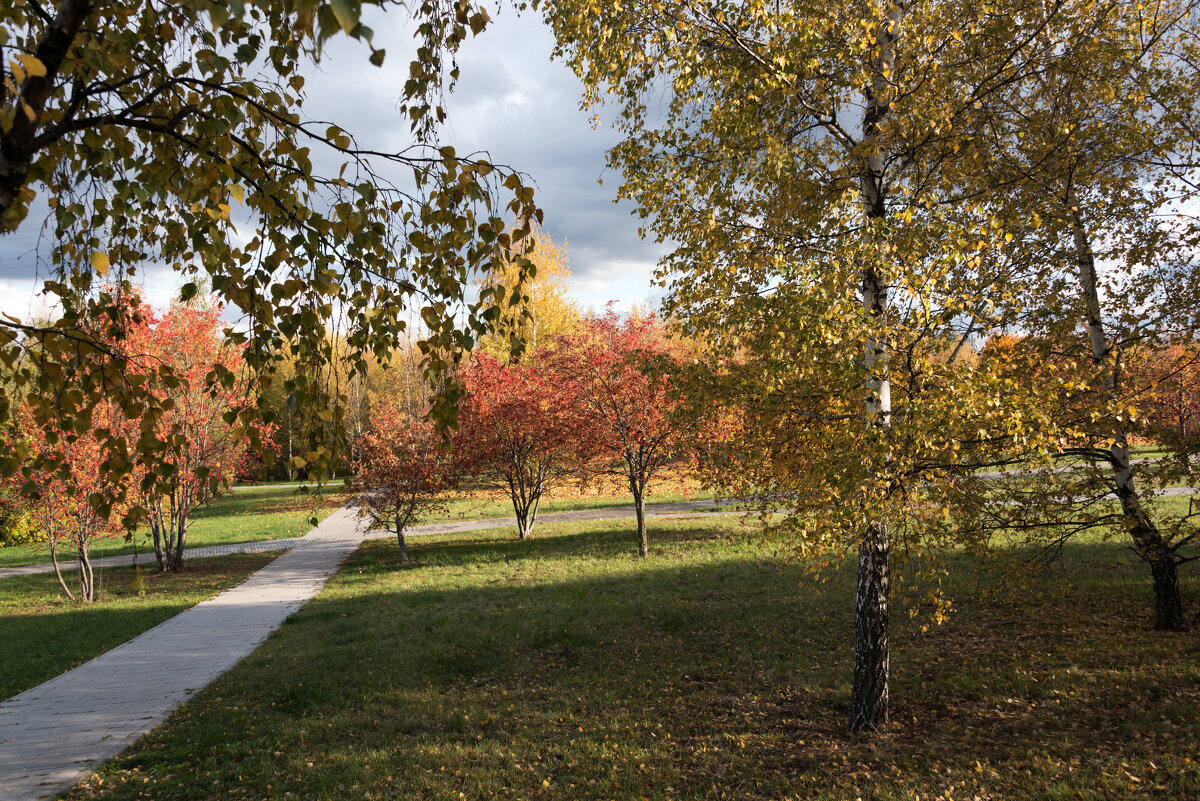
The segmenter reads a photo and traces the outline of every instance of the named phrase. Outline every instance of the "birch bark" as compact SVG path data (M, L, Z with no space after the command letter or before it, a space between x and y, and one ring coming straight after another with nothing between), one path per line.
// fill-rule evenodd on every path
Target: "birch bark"
M1155 629L1177 631L1186 629L1179 592L1177 575L1178 557L1144 508L1132 474L1126 428L1117 418L1111 417L1107 422L1111 439L1110 456L1115 492L1121 504L1125 524L1138 554L1150 566L1153 579ZM1119 399L1119 363L1104 326L1094 254L1077 191L1072 184L1065 196L1071 227L1081 297L1083 301L1093 362L1109 401Z
M855 663L850 716L850 731L877 728L888 721L890 545L888 520L878 517L868 522L859 550L855 636ZM862 120L863 146L868 149L860 182L860 198L869 233L876 239L872 252L876 257L887 251L879 229L886 207L885 153L877 143L878 132L890 113L889 78L895 69L896 47L906 11L906 2L889 2L876 5L881 20L876 38L878 48ZM860 268L860 302L870 321L865 346L866 391L865 416L867 425L884 430L891 425L890 381L885 327L889 301L885 265L870 263Z

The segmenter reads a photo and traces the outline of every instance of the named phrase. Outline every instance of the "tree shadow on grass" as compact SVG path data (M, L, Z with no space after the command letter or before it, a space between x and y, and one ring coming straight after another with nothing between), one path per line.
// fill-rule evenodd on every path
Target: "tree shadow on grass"
M535 529L531 538L522 541L517 538L515 526L443 535L421 535L408 538L410 554L416 565L443 566L449 564L472 564L498 561L571 560L582 557L604 559L627 556L638 558L635 521L629 520L548 524ZM710 520L702 520L703 525L680 526L677 522L650 527L651 562L660 557L673 558L675 548L697 546L719 542L748 542L749 538L732 530L712 527Z
M1035 582L1023 604L970 598L968 582L951 583L961 608L947 625L922 632L927 620L895 620L894 723L873 738L850 737L844 730L849 691L852 575L842 570L817 592L798 564L774 564L745 553L682 564L664 560L589 563L558 558L563 552L624 553L628 531L620 526L540 541L428 542L425 562L400 569L393 549L381 543L361 548L328 591L303 609L253 656L191 702L171 727L152 735L108 772L106 784L75 792L75 797L229 798L221 788L240 788L250 797L293 798L935 798L1053 798L1069 789L1086 797L1193 798L1200 782L1194 763L1200 735L1200 646L1195 635L1157 635L1145 630L1138 606L1143 589L1137 564L1054 591ZM679 543L703 549L703 532L679 533ZM1085 559L1086 564L1128 558L1116 550ZM967 563L951 559L952 576Z

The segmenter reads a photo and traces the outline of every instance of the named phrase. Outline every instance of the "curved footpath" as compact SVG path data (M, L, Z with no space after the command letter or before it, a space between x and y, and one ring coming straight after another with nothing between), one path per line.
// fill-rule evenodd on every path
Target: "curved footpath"
M250 551L290 550L236 587L223 592L82 665L0 703L0 800L21 801L49 798L80 781L99 764L115 756L166 719L170 712L250 653L306 601L316 595L344 561L364 540L391 537L387 532L368 532L353 509L343 506L302 538L187 550L189 558ZM406 532L415 536L516 526L515 517L416 526ZM635 516L630 506L541 515L540 522L618 519ZM649 505L646 513L660 517L715 505L712 501ZM48 565L0 570L0 577L52 570ZM111 566L131 563L132 556L100 560Z

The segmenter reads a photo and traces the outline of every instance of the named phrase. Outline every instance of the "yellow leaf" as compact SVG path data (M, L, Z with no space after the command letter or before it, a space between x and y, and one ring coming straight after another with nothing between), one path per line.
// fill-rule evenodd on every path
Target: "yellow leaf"
M110 265L110 260L107 254L100 252L92 252L90 259L91 265L96 272L103 276L107 276Z
M230 186L229 194L240 204L244 204L244 188L239 185Z
M27 54L18 54L16 57L20 62L28 76L33 77L43 77L47 75L47 70L44 64L37 57Z

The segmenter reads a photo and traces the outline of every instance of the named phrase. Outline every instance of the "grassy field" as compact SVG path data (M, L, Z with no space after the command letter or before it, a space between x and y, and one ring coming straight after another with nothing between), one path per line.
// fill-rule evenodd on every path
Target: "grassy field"
M195 512L188 534L187 547L199 547L259 540L272 540L301 536L311 529L311 517L322 519L345 503L348 497L339 484L328 487L317 505L314 496L297 494L297 485L238 486L230 493L219 497ZM148 530L144 528L138 531L133 542L126 542L120 537L99 541L93 549L93 558L139 552L152 554ZM0 567L50 561L46 547L11 546L0 548Z
M509 498L487 493L456 497L446 503L446 512L428 516L423 522L437 522L467 519L483 519L509 517L515 515ZM608 494L550 496L542 500L538 509L538 515L577 510L609 508L628 506L632 508L632 500L628 493L613 492ZM653 493L647 496L646 504L669 503L713 498L712 492L693 492L669 491Z
M133 574L129 567L96 572L101 585L102 598L90 606L70 601L64 596L53 573L0 580L0 699L7 698L61 673L108 650L226 588L237 584L280 554L248 554L192 561L184 573L160 575L146 571L146 594L140 597L128 583Z
M189 702L171 721L68 795L72 799L847 799L1194 799L1200 796L1200 636L1148 632L1147 573L1119 543L1070 545L1062 562L1007 593L991 592L995 578L951 557L949 589L957 605L947 624L931 626L914 584L897 588L893 619L893 723L875 738L847 736L853 577L847 568L821 584L737 519L698 515L652 525L650 560L637 560L631 523L545 525L525 544L497 532L422 539L412 545L414 564L402 568L389 541L365 544L329 586L246 660ZM1183 592L1190 611L1198 605L1196 572L1188 571Z
M322 519L351 498L339 481L327 486L317 507L313 495L297 494L298 483L237 486L233 492L219 497L195 513L188 535L188 548L261 540L270 540L301 536L311 529L311 518ZM511 501L491 493L461 493L448 500L444 511L429 515L422 522L509 517L513 515ZM548 496L539 507L539 514L586 509L626 506L632 503L627 493L583 495L564 492L560 497ZM118 537L98 542L93 551L93 558L133 553L135 547L139 553L150 553L149 531L142 529L131 544ZM0 567L46 562L50 558L45 547L12 546L0 548ZM648 503L670 503L712 496L704 493L668 491L648 495Z

